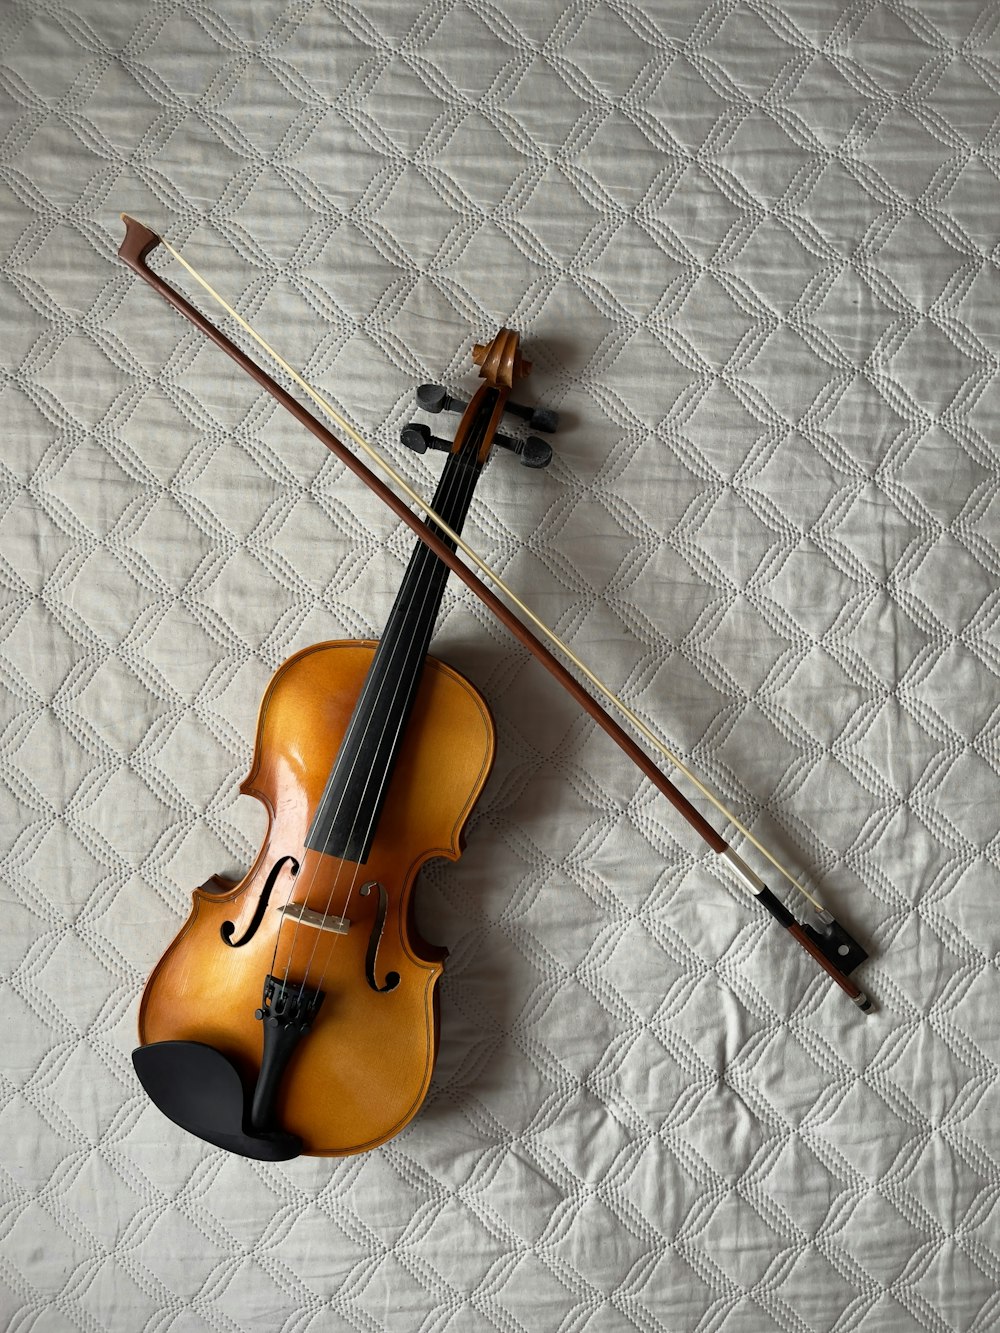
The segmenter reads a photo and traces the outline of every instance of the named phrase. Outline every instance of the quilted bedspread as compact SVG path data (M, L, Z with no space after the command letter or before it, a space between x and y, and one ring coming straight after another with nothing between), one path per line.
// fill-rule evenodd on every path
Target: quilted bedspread
M539 1333L983 1333L1000 1325L998 554L1000 6L971 0L509 0L6 0L0 15L0 336L3 802L0 1325L20 1333L303 1333L322 1330ZM237 787L251 764L256 708L272 671L294 651L322 640L379 636L414 539L333 457L116 259L123 210L163 235L426 494L433 491L443 455L404 452L399 428L416 419L415 386L432 380L465 397L476 382L470 348L510 325L535 367L520 396L561 413L551 467L533 472L498 450L480 484L465 532L474 547L871 952L855 976L876 1002L865 1017L758 907L649 783L455 578L448 585L433 651L476 682L496 718L498 758L458 861L431 861L419 884L418 927L450 951L441 996L441 1053L424 1108L397 1138L359 1157L256 1163L215 1149L171 1125L141 1093L130 1059L143 983L211 874L239 877L257 855L266 818ZM796 913L806 908L737 828L670 770L705 814ZM150 262L215 320L209 299L161 248Z

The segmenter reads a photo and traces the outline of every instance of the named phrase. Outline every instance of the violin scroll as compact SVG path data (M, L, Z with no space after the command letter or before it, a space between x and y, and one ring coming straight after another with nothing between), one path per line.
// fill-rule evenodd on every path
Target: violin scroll
M534 469L546 468L552 457L552 445L538 437L517 438L500 433L498 427L506 413L525 420L535 429L551 433L558 427L558 414L550 409L529 407L509 401L508 394L517 381L530 373L531 363L522 358L519 347L519 334L503 327L490 344L475 344L472 356L487 384L481 386L470 402L449 395L443 385L425 384L417 388L418 406L434 416L444 410L463 413L454 442L433 434L426 425L411 422L401 430L401 443L414 452L423 453L430 449L452 452L464 447L474 433L480 437L480 461L484 461L491 447L495 444L517 455L522 465Z
M519 379L531 374L532 364L521 357L518 332L507 328L501 328L490 344L475 344L472 353L473 360L480 368L480 376L491 386L510 390Z

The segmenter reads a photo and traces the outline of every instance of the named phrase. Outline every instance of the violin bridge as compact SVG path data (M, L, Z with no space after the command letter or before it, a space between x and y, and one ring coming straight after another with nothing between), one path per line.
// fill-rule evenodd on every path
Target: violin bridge
M302 904L293 903L280 905L277 910L286 917L317 929L340 935L347 935L351 924L348 918L324 914L309 908Z

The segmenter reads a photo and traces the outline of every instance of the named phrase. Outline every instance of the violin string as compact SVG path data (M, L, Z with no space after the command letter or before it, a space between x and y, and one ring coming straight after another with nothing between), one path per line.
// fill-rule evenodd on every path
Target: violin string
M407 686L393 669L393 659L398 652L405 651L405 645L398 639L392 646L385 674L369 710L369 717L373 719L386 683L395 681L395 695L390 697L378 739L379 746L386 736L392 703ZM475 487L476 473L456 474L447 483L443 507L449 509L460 491L466 476L471 478L470 485ZM383 773L380 786L371 802L368 825L364 832L364 840L366 844L374 828L380 797L392 773L387 768ZM427 572L427 566L437 562L437 557L425 546L421 544L416 554L414 581L419 583ZM345 917L360 874L361 865L357 863L338 915ZM425 583L418 614L425 615L434 592L429 578ZM323 915L329 919L334 903L340 878L339 871L332 884ZM329 967L338 941L336 936L331 943L317 986L321 986ZM362 817L369 791L370 774L357 804L357 817ZM319 945L321 932L317 932L307 967L310 974ZM346 785L333 820L335 824L346 796ZM351 770L352 775L360 758L360 750L356 750ZM397 726L397 739L402 725L401 719ZM359 829L356 823L351 830L352 835Z
M438 558L426 545L418 542L415 552L416 558L411 575L413 583L419 586L421 582L425 584L421 602L417 612L418 623L426 614L428 606L434 594L433 587L427 577L429 572L426 566L439 563ZM446 482L446 489L441 498L442 507L450 510L457 500L461 505L469 498L478 478L478 471L456 469ZM371 688L371 680L367 676L357 709L341 745L341 749L351 741L355 729L365 711L364 703ZM393 678L392 663L398 648L405 649L406 645L400 640L393 644L384 678L368 712L373 715L378 706L384 684ZM359 751L357 751L348 777L352 776L359 761ZM390 708L400 693L398 688L395 695L389 700ZM467 482L470 493L468 497L461 493ZM385 738L387 721L379 737L380 742ZM335 823L340 811L339 806L330 823ZM400 688L405 689L407 684L401 681Z
M462 469L451 479L443 507L450 509L455 500L464 501L463 491L467 491L470 499L477 483L479 472L475 469ZM382 773L380 785L371 803L368 827L364 830L366 843L374 828L381 798L392 776L392 768L388 768ZM439 563L439 558L422 543L417 556L423 574L429 566ZM327 953L326 959L316 987L321 987L330 965L339 939L335 936ZM359 864L338 915L345 916L361 870ZM434 595L432 585L429 579L424 590L420 610L425 613ZM329 916L336 890L335 880L323 914ZM310 972L318 947L319 931L308 964ZM402 717L397 724L396 739L404 725ZM387 716L379 740L385 737L388 724ZM363 799L359 804L359 816L364 804ZM405 682L401 682L399 688L405 688ZM365 794L369 791L366 783Z
M450 527L406 481L385 457L362 437L328 400L303 378L244 317L240 315L180 253L161 237L160 242L168 252L208 294L267 354L312 401L337 424L371 460L440 530L484 577L488 578L518 611L573 665L604 699L620 713L650 746L670 762L692 785L782 876L789 884L819 911L823 905L706 785L604 681L600 679L546 623L542 621L487 563Z
M407 685L393 669L393 661L397 654L405 651L406 644L398 639L391 645L389 659L374 698L370 698L373 682L369 670L346 734L340 745L342 752L363 719L366 730L359 738L362 744L368 730L373 724L385 689L391 682L395 682L395 693L390 695L376 749L386 737L392 704ZM453 513L456 500L464 506L463 487L469 491L469 499L478 479L479 470L463 468L448 479L441 501L442 507ZM433 592L432 583L426 578L428 566L438 562L438 557L425 546L418 543L413 572L413 583L425 585L417 618L426 614ZM340 860L322 911L325 920L331 919L346 863ZM360 745L355 748L353 760L330 823L331 827L336 824L346 799L352 777L360 760ZM387 769L371 803L368 827L364 831L366 844L373 830L382 793L391 776L391 770ZM353 875L335 915L345 918L361 872L361 863L354 863ZM317 929L299 988L300 999L310 978L323 932ZM307 905L319 874L323 855L328 855L329 837L323 850L316 858L302 900ZM283 984L287 984L301 920L296 916L287 952ZM336 934L329 946L324 964L316 988L322 986L338 941ZM366 783L358 800L357 819L362 818L370 786ZM276 936L272 967L277 958L281 933L280 926ZM348 842L359 827L355 823L351 829ZM397 739L402 725L401 721L397 726ZM288 898L297 884L289 888Z

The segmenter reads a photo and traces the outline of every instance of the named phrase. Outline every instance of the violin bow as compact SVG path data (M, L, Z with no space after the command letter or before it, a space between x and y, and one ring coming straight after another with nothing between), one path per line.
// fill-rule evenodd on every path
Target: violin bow
M847 974L869 955L817 898L797 880L609 687L605 685L499 576L426 502L381 454L365 441L313 387L163 238L138 221L122 213L126 233L118 252L122 261L213 342L371 489L472 592L614 741L727 866L744 889L802 947L863 1012L872 1011L872 1001ZM471 568L464 564L437 533L311 413L146 263L147 255L160 244L320 409L332 417L375 464L469 560L647 741L669 761L775 868L812 906L816 925L800 923L788 909L595 698L579 682L524 621L514 614Z

